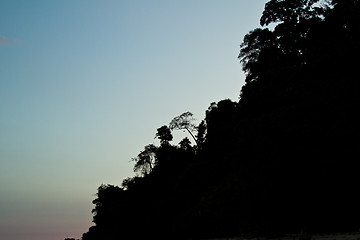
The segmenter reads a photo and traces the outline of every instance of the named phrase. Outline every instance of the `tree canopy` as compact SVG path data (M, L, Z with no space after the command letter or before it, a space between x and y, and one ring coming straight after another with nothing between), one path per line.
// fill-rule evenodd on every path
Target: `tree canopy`
M197 125L192 113L186 112L174 118L169 124L158 128L155 137L160 140L160 147L150 143L133 159L135 176L124 180L121 187L110 185L101 185L94 201L93 218L94 225L83 236L83 240L114 239L142 239L146 238L169 239L199 239L240 236L277 236L290 233L299 233L305 229L310 233L355 231L359 229L360 199L356 191L359 187L358 174L358 161L360 153L358 108L360 103L358 72L360 45L360 0L270 0L266 5L260 22L263 27L252 30L244 38L240 48L239 59L246 74L246 84L242 87L239 101L235 102L227 99L212 103L206 111L206 117ZM171 144L173 130L185 130L195 141L194 146L187 137L177 144Z
M196 142L197 140L193 132L196 131L196 125L192 122L196 119L193 118L193 114L190 112L186 112L176 117L170 122L169 126L171 130L186 130Z

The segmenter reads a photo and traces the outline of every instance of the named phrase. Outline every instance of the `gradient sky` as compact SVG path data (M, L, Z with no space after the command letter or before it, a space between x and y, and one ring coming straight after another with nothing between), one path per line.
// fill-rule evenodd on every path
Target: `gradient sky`
M98 187L102 183L120 185L123 179L133 175L131 158L136 156L148 143L158 143L154 139L157 128L170 122L172 118L186 111L193 112L199 123L204 117L205 111L212 102L228 98L237 101L244 78L237 56L242 39L247 32L259 26L259 20L266 0L105 0L61 0L0 0L0 240L62 240L66 237L79 238L92 224L92 203ZM179 134L175 142L181 139Z

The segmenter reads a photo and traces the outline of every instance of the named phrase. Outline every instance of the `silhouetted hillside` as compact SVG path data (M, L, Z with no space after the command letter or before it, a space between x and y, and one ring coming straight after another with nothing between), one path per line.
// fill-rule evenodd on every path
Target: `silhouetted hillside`
M252 31L244 37L239 56L246 74L246 83L242 88L239 102L224 100L210 105L205 118L198 126L194 125L191 113L185 113L175 118L169 125L157 129L156 137L160 138L160 146L149 145L134 159L136 176L125 180L121 186L100 185L95 201L93 225L83 236L83 240L102 239L170 239L194 239L248 235L276 235L288 233L299 233L303 230L314 233L350 231L359 230L360 199L357 192L359 186L358 173L360 144L359 139L359 77L358 73L360 46L360 0L317 1L313 0L272 0L267 3L260 21L263 27ZM186 138L178 144L171 144L173 130L184 129L196 142L195 146ZM277 24L273 30L265 28L268 24Z

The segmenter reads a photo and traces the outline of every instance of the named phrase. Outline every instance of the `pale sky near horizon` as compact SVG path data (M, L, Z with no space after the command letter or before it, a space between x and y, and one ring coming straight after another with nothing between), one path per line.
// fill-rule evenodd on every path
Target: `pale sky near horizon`
M62 240L67 237L79 238L92 224L92 201L100 184L120 185L123 179L133 175L131 158L136 156L148 143L158 143L154 139L157 128L169 123L173 117L187 111L193 112L199 123L204 117L205 111L211 103L228 98L236 102L245 79L237 57L244 34L259 26L259 22L266 0L105 0L54 1L50 0L0 0L0 240Z

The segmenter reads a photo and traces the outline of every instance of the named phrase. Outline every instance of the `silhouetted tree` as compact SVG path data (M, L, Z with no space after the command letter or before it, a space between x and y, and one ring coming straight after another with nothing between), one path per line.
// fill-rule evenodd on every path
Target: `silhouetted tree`
M180 148L185 150L186 151L192 150L192 148L190 140L186 137L185 138L181 140L179 144Z
M271 0L265 5L265 9L260 20L260 25L264 26L274 23L295 24L305 20L313 19L324 15L324 7L328 5L328 1L318 0ZM316 4L320 2L323 4Z
M186 130L197 143L197 140L194 134L195 130L196 132L196 127L194 123L192 122L196 119L193 118L193 114L190 112L186 112L176 117L170 122L169 127L172 130Z
M150 144L146 146L145 147L143 151L139 153L137 157L132 159L135 163L134 168L134 172L140 173L143 176L148 175L153 169L156 162L156 154L157 148L154 144Z
M163 144L168 145L171 140L172 142L173 137L171 133L171 130L165 125L157 129L157 132L155 137L159 138L161 144Z
M207 132L206 124L204 120L202 120L198 126L197 129L197 134L196 138L197 140L197 144L198 146L196 147L200 147L199 145L203 144L205 142L206 136L206 130Z

